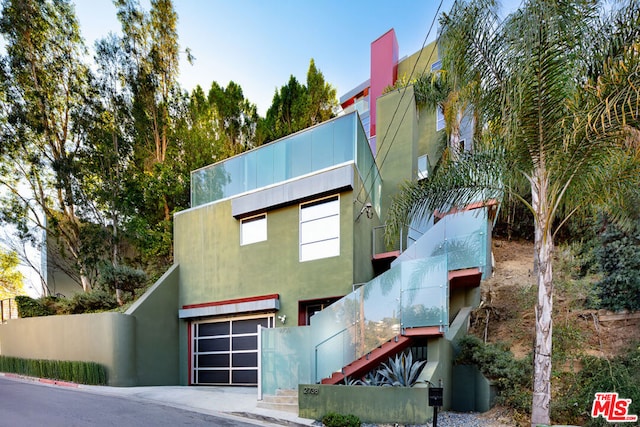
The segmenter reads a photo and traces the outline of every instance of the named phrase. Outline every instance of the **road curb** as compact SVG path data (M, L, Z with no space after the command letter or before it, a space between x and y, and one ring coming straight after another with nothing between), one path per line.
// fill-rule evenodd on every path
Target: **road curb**
M80 386L75 383L65 381L34 377L23 375L11 373L1 373L0 371L0 376L11 378L19 379L51 385L66 387L74 388L78 388Z

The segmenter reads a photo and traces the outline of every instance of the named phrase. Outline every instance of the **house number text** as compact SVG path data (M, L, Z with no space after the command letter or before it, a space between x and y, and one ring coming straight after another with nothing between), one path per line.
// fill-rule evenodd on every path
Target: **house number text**
M304 387L303 390L303 394L318 395L319 393L319 388L311 387Z

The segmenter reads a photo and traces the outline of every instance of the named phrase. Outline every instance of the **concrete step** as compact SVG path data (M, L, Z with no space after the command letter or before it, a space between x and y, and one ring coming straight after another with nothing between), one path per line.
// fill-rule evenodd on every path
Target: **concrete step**
M270 403L264 400L257 402L257 407L265 409L277 410L282 411L290 412L298 415L298 403Z

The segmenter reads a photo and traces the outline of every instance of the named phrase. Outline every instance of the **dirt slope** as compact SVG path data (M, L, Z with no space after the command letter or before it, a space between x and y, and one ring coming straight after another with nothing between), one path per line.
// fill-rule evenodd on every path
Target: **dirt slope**
M493 239L493 251L495 266L493 276L482 284L482 303L472 319L472 333L490 342L506 342L517 357L523 357L531 352L534 340L535 305L537 288L533 268L533 244L529 242ZM568 363L582 354L611 357L625 351L632 342L640 342L640 319L611 320L608 312L583 309L596 276L579 279L572 278L573 259L569 249L557 248L554 254L554 351L562 351Z

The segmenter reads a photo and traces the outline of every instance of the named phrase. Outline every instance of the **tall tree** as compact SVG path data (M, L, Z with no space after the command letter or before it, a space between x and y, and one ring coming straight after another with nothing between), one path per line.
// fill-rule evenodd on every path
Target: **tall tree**
M78 183L77 155L86 143L86 128L92 114L94 96L91 92L89 69L83 61L86 50L82 41L72 5L66 0L37 1L33 0L4 0L0 29L5 38L7 55L4 82L6 95L4 109L9 118L2 130L3 157L1 161L2 171L0 183L8 192L3 204L2 219L16 224L23 238L37 241L40 237L28 223L34 220L39 229L46 230L48 239L55 239L61 252L72 260L83 289L88 290L91 285L91 275L83 258L82 237L83 230L82 207L76 199L80 190Z
M128 231L137 241L145 259L149 262L155 263L161 271L171 260L172 212L186 206L184 187L171 163L172 159L168 152L177 150L175 136L176 122L184 109L184 98L177 81L178 74L179 50L177 27L178 18L171 0L152 0L149 12L142 10L137 0L116 0L117 14L122 26L123 37L121 41L126 57L126 89L131 95L129 107L133 125L132 134L133 156L126 173L125 191L128 195L127 207L133 214L126 223Z
M17 270L19 263L19 259L16 252L6 252L0 249L0 300L3 299L10 298L23 293L23 276L21 272Z
M226 88L219 85L214 81L208 95L209 104L215 109L216 115L218 122L216 128L220 129L228 141L228 144L235 154L261 144L261 141L256 141L256 129L258 121L257 107L244 98L242 88L234 82L230 81Z
M338 105L336 95L336 89L325 81L323 73L317 69L314 59L312 58L308 69L306 86L308 94L307 119L307 125L312 126L327 120L335 116L335 111Z
M429 216L434 210L447 210L452 206L463 206L478 198L499 197L504 190L510 192L527 206L534 218L534 241L538 296L535 312L534 381L531 426L550 423L553 288L552 257L554 242L554 227L560 226L576 211L596 204L621 216L624 210L615 195L637 190L640 178L640 140L632 137L640 124L640 80L638 47L640 24L636 11L640 6L636 1L625 4L622 11L614 9L613 13L634 19L616 19L608 38L596 37L603 29L598 16L607 14L595 1L569 0L560 1L530 0L500 24L494 0L473 0L455 4L450 14L442 18L443 31L440 39L444 68L468 81L476 81L482 91L474 106L481 118L482 139L475 141L476 155L462 155L459 161L441 168L427 181L407 184L391 211L389 233L394 233L408 218ZM531 202L527 202L512 184L522 177L530 184ZM604 43L603 54L590 56L590 44L595 40Z
M316 67L312 58L307 74L307 82L306 86L302 84L292 75L287 84L275 92L272 103L266 114L265 123L268 134L267 140L271 141L296 132L326 120L335 116L335 110L338 104L336 96L336 90L329 84L325 82L323 74Z

